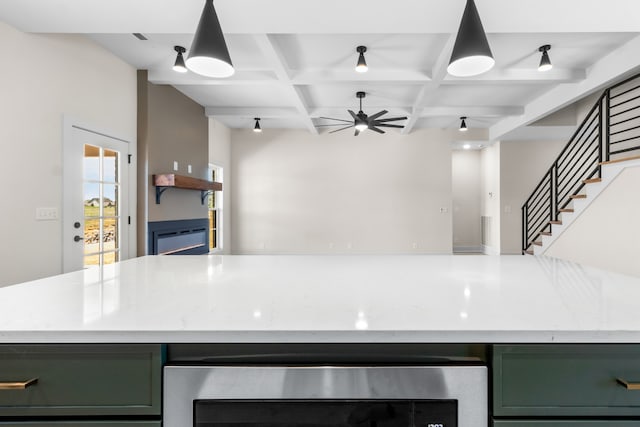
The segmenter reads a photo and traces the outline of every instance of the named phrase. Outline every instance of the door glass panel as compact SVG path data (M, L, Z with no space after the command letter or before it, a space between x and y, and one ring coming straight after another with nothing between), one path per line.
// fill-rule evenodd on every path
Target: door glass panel
M111 150L86 144L84 148L84 167L83 178L84 198L84 247L84 267L99 266L116 262L119 258L120 223L121 219L119 212L119 173L120 153Z
M101 251L100 246L100 219L85 219L84 224L84 253L87 254L98 253Z
M83 197L84 205L84 217L100 217L100 187L99 183L89 182L84 182L84 193Z
M118 162L118 153L107 149L105 149L104 152L103 166L104 170L104 176L103 180L106 182L117 182L118 170L117 172Z

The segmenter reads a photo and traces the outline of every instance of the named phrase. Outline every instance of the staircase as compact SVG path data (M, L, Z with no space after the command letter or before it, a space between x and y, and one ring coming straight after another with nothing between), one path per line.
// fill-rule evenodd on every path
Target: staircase
M636 75L605 90L522 207L522 254L541 255L549 246L593 201L625 167L640 164L640 75Z

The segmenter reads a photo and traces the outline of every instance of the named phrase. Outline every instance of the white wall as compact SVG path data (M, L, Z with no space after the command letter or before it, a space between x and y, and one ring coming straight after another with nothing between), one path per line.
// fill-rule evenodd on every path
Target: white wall
M500 158L501 142L497 141L496 143L481 150L480 158L481 184L481 215L484 220L482 242L484 252L488 254L500 254Z
M571 225L568 229L551 244L545 255L613 271L640 277L640 204L640 167L625 169Z
M136 70L83 36L73 35L48 35L26 34L0 22L0 49L11 66L3 66L0 82L0 158L4 159L1 170L3 186L1 199L2 209L0 228L3 243L0 247L0 286L61 273L61 221L35 221L36 207L56 207L62 219L62 133L63 115L68 115L82 122L135 141L136 131Z
M223 206L222 219L223 223L222 238L222 246L224 254L230 254L232 250L231 227L231 190L232 186L231 161L231 133L229 128L214 118L209 118L209 162L223 168L224 179L223 188Z
M235 253L450 253L452 249L451 149L449 143L460 135L457 131L430 129L416 131L407 136L392 132L382 135L368 132L358 137L349 132L318 136L311 135L306 131L282 130L266 130L259 134L246 130L232 130L231 169L232 185L232 248Z
M501 141L500 153L500 249L502 254L522 254L522 216L521 207L552 164L562 149L568 141Z
M453 209L452 215L453 223L453 252L478 252L482 251L481 242L481 154L480 150L454 150L452 154L452 187Z

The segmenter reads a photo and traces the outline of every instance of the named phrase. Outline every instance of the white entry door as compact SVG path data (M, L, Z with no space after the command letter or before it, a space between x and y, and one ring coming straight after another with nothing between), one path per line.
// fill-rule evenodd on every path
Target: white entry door
M109 264L128 258L129 237L128 232L129 217L128 200L128 177L129 142L77 127L71 126L69 135L65 138L63 182L63 272L74 271Z

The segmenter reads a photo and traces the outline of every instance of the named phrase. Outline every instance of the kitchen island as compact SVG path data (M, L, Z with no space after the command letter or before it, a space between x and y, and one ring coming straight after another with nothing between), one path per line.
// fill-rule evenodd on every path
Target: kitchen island
M276 396L298 398L302 389L310 399L329 395L335 384L355 384L365 397L378 398L383 383L392 399L400 389L405 397L457 402L450 413L460 421L459 427L610 427L640 427L640 363L640 320L636 306L640 298L640 278L621 275L545 257L503 256L147 256L104 267L56 276L0 289L0 424L9 427L51 426L98 427L175 427L192 423L194 403L216 397L266 399L263 391L272 386ZM292 374L305 373L316 379L295 380L291 389ZM415 386L396 381L400 375Z
M640 278L617 274L547 257L423 255L405 256L149 256L129 260L113 265L56 276L0 289L0 343L228 343L235 342L394 343L640 343L640 318L637 307L640 296Z

